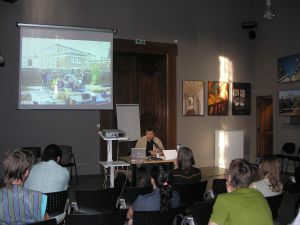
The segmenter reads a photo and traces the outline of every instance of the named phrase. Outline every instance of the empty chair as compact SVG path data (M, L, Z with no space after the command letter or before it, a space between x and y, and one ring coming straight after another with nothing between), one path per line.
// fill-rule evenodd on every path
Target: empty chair
M97 220L98 222L98 215L94 214L90 215L88 214L71 214L66 216L65 225L98 225Z
M56 224L56 219L50 219L48 220L42 221L34 223L29 224L31 225L56 225L57 223ZM29 225L28 223L27 225Z
M37 158L38 160L41 156L41 147L22 147L22 149L26 150L32 153L35 158L35 162L37 162Z
M284 160L287 159L287 161L286 172L288 169L290 157L294 155L296 150L296 146L295 143L291 142L288 142L286 143L282 146L281 154L278 154L277 157L278 159L279 157L282 161L282 171L284 170L283 166L284 164Z
M296 183L290 183L286 185L285 185L284 189L290 193L300 193L300 167L297 167L296 166L294 175Z
M213 181L212 188L215 199L219 194L226 193L227 193L226 182L228 180L224 179L214 179Z
M214 202L214 200L205 200L205 201L194 203L192 207L192 213L195 225L207 225L209 221L211 213L212 213Z
M44 194L47 195L47 206L46 211L50 217L53 217L64 213L65 211L66 202L68 197L68 192L66 189L66 191L47 193Z
M114 210L116 207L116 203L121 191L120 189L110 188L112 189L92 190L83 190L77 191L75 192L75 196L78 208L79 211L85 213L97 213L110 210Z
M174 208L164 211L134 211L133 214L133 224L136 225L173 225L173 221L176 216L184 212L184 207L177 207L179 208Z
M60 164L61 166L71 168L71 172L70 174L72 180L73 168L74 166L76 178L77 185L78 183L78 179L77 168L76 164L75 157L72 151L72 147L67 145L59 145L62 151L62 158L61 156Z
M283 196L283 192L282 194L269 197L266 197L266 199L268 203L271 210L273 219L276 219L278 216L278 210L280 205L282 201Z
M204 194L206 190L207 185L207 181L201 181L203 182L191 183L187 183L175 184L174 186L174 190L178 191L179 195L180 195L180 199L183 204L190 204L196 202L205 200L204 199Z

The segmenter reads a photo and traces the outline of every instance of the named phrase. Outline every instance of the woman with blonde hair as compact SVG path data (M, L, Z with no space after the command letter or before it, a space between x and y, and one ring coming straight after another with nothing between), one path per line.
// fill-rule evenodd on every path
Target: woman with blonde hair
M263 158L262 159L258 168L258 177L257 181L253 183L249 186L258 190L266 197L278 195L282 193L282 189L283 187L280 181L280 171L281 169L280 164L278 160L275 156L267 156Z

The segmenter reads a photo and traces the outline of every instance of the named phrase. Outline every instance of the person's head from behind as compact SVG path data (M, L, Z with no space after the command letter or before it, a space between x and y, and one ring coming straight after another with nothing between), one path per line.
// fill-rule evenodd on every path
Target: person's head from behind
M62 152L61 148L57 145L53 144L51 144L47 146L44 151L42 156L42 160L48 162L46 161L53 160L58 163L59 163L60 160L62 156Z
M178 152L177 160L178 168L185 171L186 172L188 172L192 167L195 163L195 161L193 155L193 154L190 148L186 147L181 147Z
M227 181L227 188L228 192L231 192L237 188L248 188L252 181L252 170L251 166L246 160L242 159L235 159L233 160L232 160L229 166L228 176Z
M161 205L160 209L162 210L166 210L172 207L172 200L171 202L173 192L172 189L172 175L168 166L164 165L159 165L161 166L154 166L151 171L151 183L154 189L159 187L160 191Z
M278 190L279 192L281 187L280 182L280 172L281 168L280 164L278 160L275 156L267 156L263 157L259 165L258 170L258 176L259 180L266 179L268 179L271 186L272 191L277 192Z
M148 141L154 140L153 139L155 136L155 129L150 127L151 128L147 128L146 131L145 135Z
M150 178L149 173L148 173L146 168L142 166L138 168L137 175L137 187L145 187L149 186L150 182Z
M29 171L33 163L34 159L33 155L28 151L22 149L18 149L13 151L12 151L7 158L6 158L3 163L5 176L4 183L5 187L10 187L14 184L21 184L25 181L29 174Z

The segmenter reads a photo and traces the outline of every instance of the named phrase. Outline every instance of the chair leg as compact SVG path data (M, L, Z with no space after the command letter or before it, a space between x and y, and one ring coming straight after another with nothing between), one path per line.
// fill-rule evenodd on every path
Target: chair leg
M76 164L74 164L75 169L76 181L78 185L78 177Z
M72 165L71 167L70 178L71 181L73 178L72 173L73 169Z

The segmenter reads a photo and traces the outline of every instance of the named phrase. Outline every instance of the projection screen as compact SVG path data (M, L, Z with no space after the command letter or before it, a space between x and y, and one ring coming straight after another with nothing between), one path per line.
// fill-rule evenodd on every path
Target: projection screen
M113 30L107 30L71 27L24 24L19 23L20 31L20 54L19 77L19 92L18 109L113 109L113 69L112 65L113 47Z

